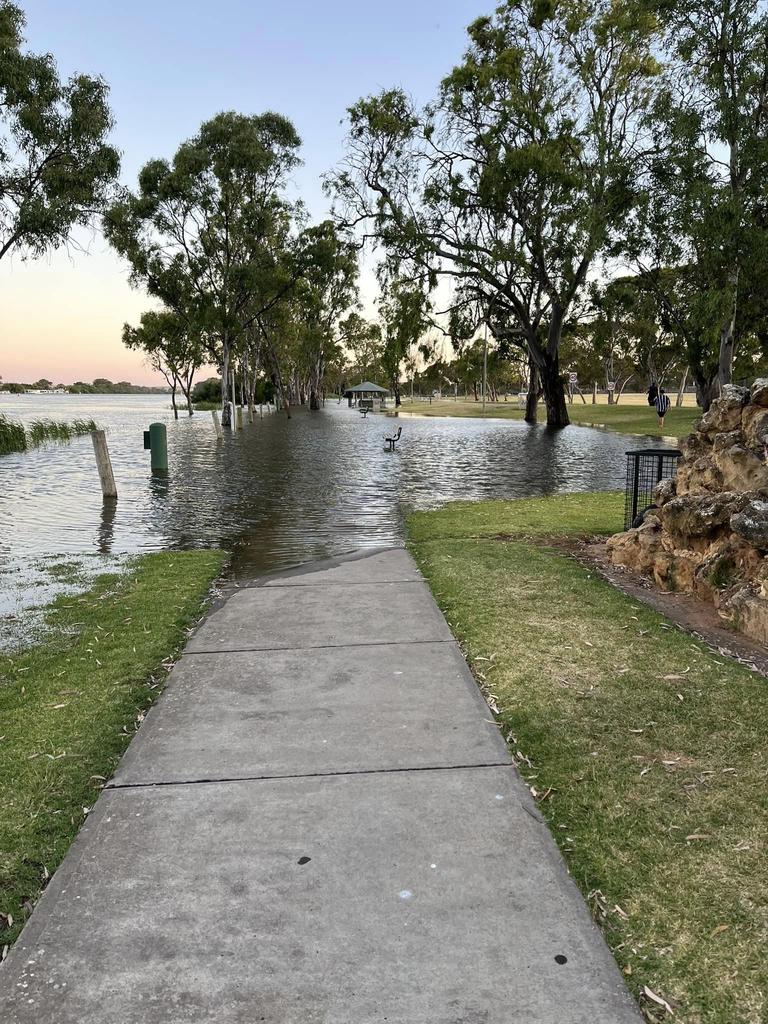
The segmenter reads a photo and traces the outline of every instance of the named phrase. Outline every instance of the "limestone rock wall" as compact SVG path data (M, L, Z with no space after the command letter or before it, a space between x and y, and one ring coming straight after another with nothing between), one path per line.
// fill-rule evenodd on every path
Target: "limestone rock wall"
M768 645L768 379L759 379L749 390L732 386L724 387L722 396L699 421L694 432L680 444L682 454L675 478L661 482L654 492L654 507L648 510L641 526L610 538L607 546L612 562L652 577L662 588L692 593L714 604L720 614L751 638Z

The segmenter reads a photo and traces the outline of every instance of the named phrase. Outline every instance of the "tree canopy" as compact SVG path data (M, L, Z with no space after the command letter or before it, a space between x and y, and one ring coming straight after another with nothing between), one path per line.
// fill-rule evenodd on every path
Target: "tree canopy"
M14 252L34 258L69 241L73 227L86 225L108 203L119 168L119 152L107 141L114 121L107 101L108 87L102 78L79 74L62 83L51 54L35 55L23 50L24 15L19 7L8 0L0 0L0 258Z

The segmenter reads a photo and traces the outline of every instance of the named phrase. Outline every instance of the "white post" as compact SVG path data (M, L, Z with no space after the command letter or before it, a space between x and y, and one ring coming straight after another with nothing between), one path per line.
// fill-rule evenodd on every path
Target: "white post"
M487 338L488 330L487 319L485 323L484 337L483 360L482 402L482 410L485 414L486 406L487 374Z
M212 410L211 413L214 426L217 437L221 438L223 435L219 414L217 410Z
M117 490L104 430L91 431L92 439L101 486L103 498L117 498Z

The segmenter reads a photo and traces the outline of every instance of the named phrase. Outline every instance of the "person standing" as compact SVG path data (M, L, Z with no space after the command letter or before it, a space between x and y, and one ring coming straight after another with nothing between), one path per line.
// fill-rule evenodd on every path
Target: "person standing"
M658 387L655 381L652 381L648 390L647 400L649 406L654 407L658 393Z
M654 405L656 409L660 429L664 427L664 418L670 406L671 402L669 397L664 390L663 387L659 387L654 401Z

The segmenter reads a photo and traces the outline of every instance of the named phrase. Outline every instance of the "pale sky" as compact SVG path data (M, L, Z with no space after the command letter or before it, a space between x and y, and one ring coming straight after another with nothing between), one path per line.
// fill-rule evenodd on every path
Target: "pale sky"
M384 87L401 86L422 102L432 97L440 78L458 61L465 46L465 25L496 6L489 0L398 0L375 4L361 0L267 0L129 0L16 0L27 14L27 43L34 52L52 52L63 75L79 72L102 75L109 83L116 124L113 138L123 155L122 180L133 187L139 169L150 157L171 157L181 141L193 135L201 122L224 108L255 114L271 108L292 118L302 138L304 166L295 174L295 186L317 221L328 213L319 178L341 158L344 110L359 97ZM136 322L151 301L128 285L126 268L96 231L78 238L88 251L57 252L33 263L7 257L0 262L0 374L4 380L34 381L44 376L63 383L100 376L146 384L163 382L143 366L140 355L124 350L120 338L123 321Z

